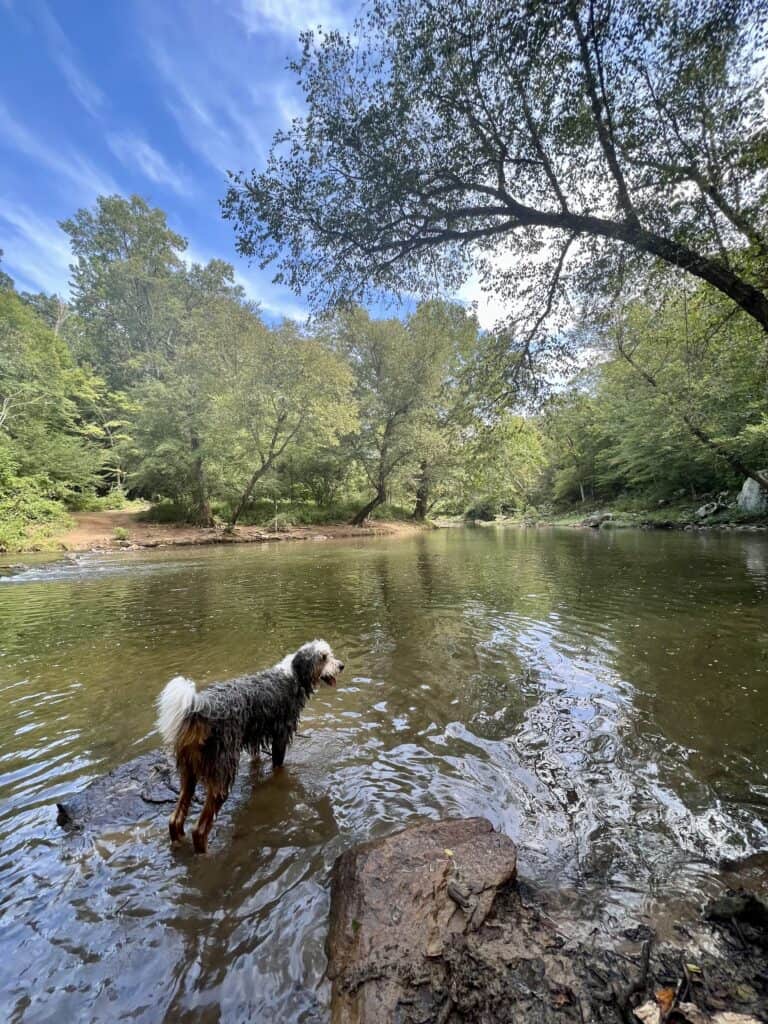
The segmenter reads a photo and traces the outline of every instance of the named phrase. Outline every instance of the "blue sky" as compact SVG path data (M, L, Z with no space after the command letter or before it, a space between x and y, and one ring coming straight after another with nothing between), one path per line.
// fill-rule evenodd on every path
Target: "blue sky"
M266 318L302 317L306 310L294 294L271 283L271 272L252 267L235 255L233 229L220 218L218 203L226 187L225 172L262 166L273 132L302 112L301 98L285 65L287 57L297 52L299 31L312 26L343 27L350 24L359 4L335 0L0 0L0 248L4 250L2 266L21 290L67 292L69 242L56 223L104 193L139 194L168 213L169 224L189 240L188 257L201 262L216 256L231 261L250 297L260 301Z

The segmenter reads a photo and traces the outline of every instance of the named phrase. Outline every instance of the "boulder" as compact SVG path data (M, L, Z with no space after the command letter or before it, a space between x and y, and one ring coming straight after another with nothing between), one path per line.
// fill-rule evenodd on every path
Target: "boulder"
M610 521L613 517L611 512L596 512L584 518L580 525L583 527L598 529L603 523Z
M758 514L768 512L768 493L753 479L747 478L742 487L737 499L737 503L740 510L747 513ZM761 470L762 474L768 476L768 470Z
M718 501L712 501L703 505L696 510L694 514L699 519L703 519L715 514L725 508L726 506Z
M331 884L331 915L328 940L328 975L332 982L332 1022L338 1024L409 1020L405 1008L415 1000L420 1020L433 1020L440 1011L440 984L423 984L431 975L440 973L439 962L454 935L477 931L485 922L498 895L513 885L516 877L516 847L508 837L495 832L483 817L429 822L346 851L335 862Z
M100 830L128 825L157 816L167 816L178 798L178 782L174 766L169 756L163 750L155 750L140 756L118 767L108 774L91 782L85 789L57 805L57 823L67 831Z

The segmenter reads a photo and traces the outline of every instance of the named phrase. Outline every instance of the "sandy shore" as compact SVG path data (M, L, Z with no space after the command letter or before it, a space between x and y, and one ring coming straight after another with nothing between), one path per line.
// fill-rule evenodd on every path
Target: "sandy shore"
M356 527L346 524L326 524L291 528L280 532L269 532L257 526L240 526L230 533L219 527L207 529L183 524L157 524L140 520L141 512L115 510L79 513L73 516L74 526L70 529L47 538L42 546L47 550L84 551L107 548L111 550L232 543L259 543L292 540L320 540L369 536L404 536L411 535L425 528L420 524L395 521L375 521L363 527ZM121 539L115 536L117 530Z

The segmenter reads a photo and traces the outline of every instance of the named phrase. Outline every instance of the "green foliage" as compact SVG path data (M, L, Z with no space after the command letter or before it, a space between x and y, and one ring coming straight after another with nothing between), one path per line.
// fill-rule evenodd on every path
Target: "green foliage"
M52 531L55 527L63 527L67 525L69 518L62 504L46 496L44 480L19 476L11 445L0 434L0 550L13 550Z
M501 508L498 498L489 496L485 496L477 499L469 506L464 510L464 518L471 521L477 520L484 521L492 521L500 514Z
M473 315L455 303L430 299L403 318L376 319L360 307L346 305L306 328L289 322L269 327L235 283L233 267L219 261L189 267L179 259L186 243L166 226L164 214L140 200L109 197L66 223L77 259L72 307L49 295L21 295L0 285L0 545L17 546L64 524L70 511L123 507L127 497L154 502L149 518L156 522L251 523L267 529L380 517L421 519L442 513L489 520L500 514L528 522L549 506L591 508L610 501L630 522L662 502L660 517L701 495L736 489L745 475L768 467L768 356L764 333L712 288L694 288L662 274L638 281L637 296L578 326L591 367L557 389L535 415L511 409L505 335L483 336ZM745 248L732 257L756 270L760 257Z
M87 369L76 366L66 345L14 291L0 290L0 447L4 467L0 476L0 495L3 543L18 543L26 527L38 528L66 521L66 507L72 508L92 494L98 481L101 465L101 452L90 440L82 418L83 408L92 400L99 383Z
M765 428L768 409L768 364L764 336L748 317L736 315L709 290L676 289L652 302L636 302L616 311L605 329L615 349L596 374L586 375L575 387L551 401L542 422L549 445L549 485L556 501L612 499L622 494L640 494L655 501L738 487L748 470L762 470L768 463L768 435Z
M493 287L510 311L507 347L507 392L545 358L573 348L574 333L565 331L576 297L612 305L620 283L631 292L639 273L658 260L707 282L768 331L768 244L764 61L754 59L764 40L765 8L763 0L701 0L576 0L566 3L531 3L524 0L370 0L352 34L321 30L302 36L302 56L292 66L308 112L276 135L265 168L234 176L223 202L224 215L234 223L239 252L276 265L277 277L321 306L396 291L431 294L439 282L450 292L471 276Z

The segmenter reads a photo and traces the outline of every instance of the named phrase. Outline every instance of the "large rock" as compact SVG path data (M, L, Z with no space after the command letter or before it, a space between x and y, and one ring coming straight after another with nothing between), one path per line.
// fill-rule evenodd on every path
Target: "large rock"
M605 523L609 522L614 518L611 512L596 512L589 515L582 520L580 525L584 527L596 529L600 527Z
M741 511L754 514L759 514L768 511L768 493L753 479L747 478L744 483L737 499L738 506ZM761 470L762 475L768 476L768 470Z
M57 823L69 831L99 830L127 825L158 816L167 816L178 798L179 785L174 766L168 755L163 750L155 750L140 756L118 767L108 774L93 781L85 789L57 805Z
M533 1024L625 1024L646 1003L655 1011L655 995L674 993L676 999L694 998L707 1021L714 1012L734 1006L760 1016L768 1010L768 976L764 973L766 906L746 893L735 891L709 908L709 919L729 922L741 945L728 944L711 953L712 932L697 937L686 927L684 945L657 943L651 929L640 925L611 936L579 920L579 903L548 906L543 893L516 881L516 849L509 837L495 833L486 819L474 818L425 823L347 851L335 863L331 880L331 912L327 945L332 1024L487 1024L518 1021ZM694 964L708 985L686 984L683 964Z
M328 975L332 981L332 1022L339 1024L439 1019L440 978L440 962L454 935L477 931L487 919L497 896L513 885L516 877L516 846L507 836L494 832L489 822L481 817L430 822L352 849L339 856L332 873L332 901L328 943L329 964ZM416 1006L415 1016L408 1010Z

